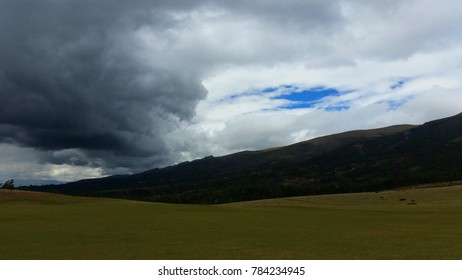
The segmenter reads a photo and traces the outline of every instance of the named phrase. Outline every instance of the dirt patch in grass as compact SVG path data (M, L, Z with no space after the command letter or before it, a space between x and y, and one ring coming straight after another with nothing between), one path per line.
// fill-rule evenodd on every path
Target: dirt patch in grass
M25 199L30 200L39 200L47 198L61 197L63 195L49 193L37 192L26 191L18 190L6 190L0 189L0 200L21 200Z

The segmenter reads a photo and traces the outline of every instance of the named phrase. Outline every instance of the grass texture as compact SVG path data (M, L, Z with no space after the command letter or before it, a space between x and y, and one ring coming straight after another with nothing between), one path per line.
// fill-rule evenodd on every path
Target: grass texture
M75 197L33 192L0 190L0 259L206 259L319 259L323 260L352 259L462 259L462 186L433 188L417 188L383 192L284 198L220 205L183 205L152 203L122 200Z

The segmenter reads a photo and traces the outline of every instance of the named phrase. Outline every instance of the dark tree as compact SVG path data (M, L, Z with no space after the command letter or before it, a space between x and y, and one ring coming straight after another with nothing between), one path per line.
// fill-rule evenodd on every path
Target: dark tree
M1 188L4 189L14 189L14 181L15 180L11 179L9 180L8 180L4 183L3 184Z

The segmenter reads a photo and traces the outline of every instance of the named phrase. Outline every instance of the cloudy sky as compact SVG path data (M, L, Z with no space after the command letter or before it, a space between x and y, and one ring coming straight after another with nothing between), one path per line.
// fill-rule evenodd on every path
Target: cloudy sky
M378 1L356 0L232 0L227 1L133 0L0 0L0 182L13 177L18 180L56 180L65 181L116 174L132 173L211 155L218 156L243 150L253 150L284 145L346 130L374 128L403 123L419 124L462 112L462 2L458 0L390 0Z

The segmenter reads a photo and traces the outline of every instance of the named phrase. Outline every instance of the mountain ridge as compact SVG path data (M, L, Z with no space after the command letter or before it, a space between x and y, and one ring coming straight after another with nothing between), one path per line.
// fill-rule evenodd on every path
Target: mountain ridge
M419 125L398 125L375 129L350 131L316 138L286 146L256 151L245 151L220 157L208 157L163 168L159 168L132 175L122 175L96 179L89 179L56 186L31 187L31 190L45 191L76 195L112 197L151 201L182 203L221 203L289 196L386 190L413 184L429 183L462 179L462 168L455 163L462 161L462 113L452 117L432 121Z

